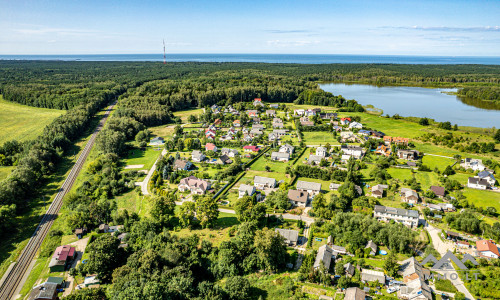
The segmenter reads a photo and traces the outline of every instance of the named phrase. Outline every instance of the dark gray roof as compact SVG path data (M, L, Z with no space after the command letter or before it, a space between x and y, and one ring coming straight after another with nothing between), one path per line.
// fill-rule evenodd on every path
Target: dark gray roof
M295 230L283 229L276 228L275 231L285 238L286 241L288 242L297 243L299 234L298 231Z
M56 294L57 284L58 283L46 282L45 283L35 286L32 290L30 294L29 299L55 299L54 296Z
M385 206L375 205L374 207L374 211L377 212L391 214L393 215L406 216L418 218L419 215L417 211L412 210L408 210L400 208L387 207Z
M294 201L306 203L308 199L308 195L307 192L295 190L289 190L288 193L288 199L292 201Z
M377 250L377 246L371 239L367 244L365 248L369 248L374 252L378 251Z
M344 266L345 272L352 276L354 275L355 269L353 265L349 262L350 263L344 264Z
M255 176L254 179L254 183L261 184L266 184L275 185L276 183L276 179L272 178L270 178L259 176Z
M488 188L489 184L488 181L484 179L476 177L469 177L468 179L468 183L479 185L487 186Z
M317 256L313 266L315 268L319 268L321 262L322 260L324 265L327 270L330 268L331 261L334 254L332 249L327 245L322 245L318 250Z
M364 300L366 296L365 291L357 287L350 287L345 290L345 293L344 300Z

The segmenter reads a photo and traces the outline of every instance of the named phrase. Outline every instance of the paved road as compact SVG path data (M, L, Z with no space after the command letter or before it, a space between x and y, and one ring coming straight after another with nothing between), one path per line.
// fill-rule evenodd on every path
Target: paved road
M15 299L33 266L33 261L39 248L51 227L53 222L57 217L63 202L63 198L72 187L75 180L79 174L94 144L97 135L104 125L110 113L114 107L116 102L108 107L104 116L99 123L73 167L55 197L29 241L18 258L13 268L9 270L5 278L0 287L0 300Z
M425 228L429 233L431 237L433 244L434 248L439 252L441 256L445 255L448 250L452 252L454 247L451 243L446 243L442 241L439 235L441 234L441 230L432 226L427 224ZM465 286L463 282L459 277L456 279L451 279L451 273L456 273L455 268L454 270L453 265L449 264L451 270L445 270L437 272L441 274L446 274L447 277L457 289L459 291L463 293L467 299L475 299Z
M163 149L160 156L157 159L149 171L145 178L140 185L141 187L141 191L143 195L149 195L148 186L150 179L156 168L156 166L158 162L167 152L167 150L165 149Z

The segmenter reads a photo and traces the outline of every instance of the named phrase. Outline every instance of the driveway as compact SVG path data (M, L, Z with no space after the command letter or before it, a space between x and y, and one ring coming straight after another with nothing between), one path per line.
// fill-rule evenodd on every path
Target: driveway
M87 245L89 241L90 237L86 237L88 238L81 239L77 241L70 244L70 245L75 246L76 253L77 257L73 261L71 265L71 268L75 268L80 262ZM63 296L64 297L68 296L73 290L75 285L73 277L69 275L69 271L68 274L66 281L66 288L64 289Z
M149 171L144 180L140 183L142 195L149 195L148 186L149 181L151 178L156 168L156 166L158 162L167 152L167 150L165 149L163 149L160 156L157 159Z

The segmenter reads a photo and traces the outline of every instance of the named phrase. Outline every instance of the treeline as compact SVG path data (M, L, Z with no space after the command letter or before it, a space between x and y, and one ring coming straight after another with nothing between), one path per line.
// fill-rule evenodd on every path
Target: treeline
M341 96L336 96L329 92L324 91L320 89L314 90L309 89L304 91L300 93L298 97L294 102L296 104L304 104L324 106L330 106L334 107L343 108L342 112L343 111L355 111L360 112L364 111L364 108L354 100L347 100Z
M458 90L458 95L470 98L474 98L478 99L487 100L500 101L500 87L496 86L482 86L480 87L465 87Z

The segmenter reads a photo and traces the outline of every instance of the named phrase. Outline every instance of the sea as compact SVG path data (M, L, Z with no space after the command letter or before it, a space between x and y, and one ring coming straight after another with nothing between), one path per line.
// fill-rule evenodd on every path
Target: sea
M381 64L471 64L494 65L500 65L500 56L496 57L464 56L405 56L383 55L350 55L328 54L167 54L166 57L167 62L230 62L275 63L316 64L331 64L335 63L342 64L364 64L368 63ZM143 61L154 62L159 62L163 61L163 53L158 54L102 54L80 55L0 55L0 60L30 60L65 61L120 61L139 62Z

